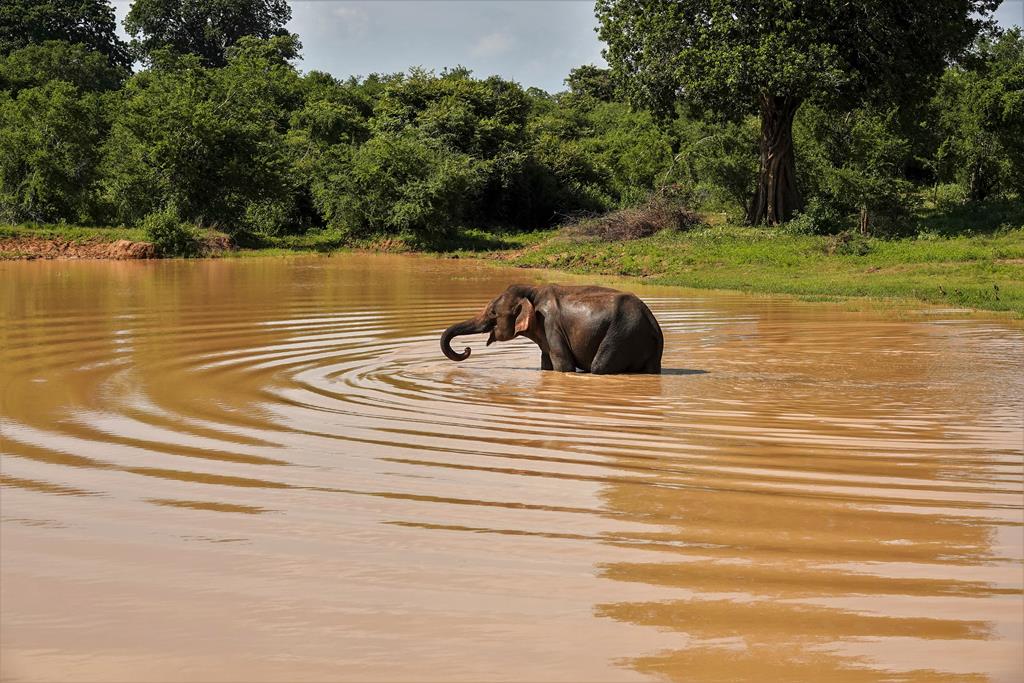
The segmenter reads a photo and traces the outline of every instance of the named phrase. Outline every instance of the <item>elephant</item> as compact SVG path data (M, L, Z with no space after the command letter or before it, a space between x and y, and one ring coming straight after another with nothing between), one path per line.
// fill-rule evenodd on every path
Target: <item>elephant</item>
M477 316L448 327L441 336L440 345L445 356L454 361L464 361L472 352L468 346L459 354L452 349L451 342L455 336L489 332L488 344L523 336L535 342L541 349L541 369L572 373L578 369L595 374L637 373L660 374L664 342L661 328L647 305L633 294L598 286L565 286L552 284L542 286L512 285L490 302Z

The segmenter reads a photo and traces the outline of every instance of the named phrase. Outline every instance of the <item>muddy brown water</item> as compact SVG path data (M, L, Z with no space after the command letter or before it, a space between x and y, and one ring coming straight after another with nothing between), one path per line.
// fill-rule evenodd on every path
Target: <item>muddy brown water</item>
M1024 331L1015 323L941 313L892 315L772 298L634 286L658 317L666 335L665 375L606 377L541 373L537 349L524 339L484 348L483 335L465 338L475 354L459 365L442 357L437 339L444 326L468 317L511 281L536 282L553 275L427 258L353 255L332 258L145 262L0 263L0 376L3 456L0 477L0 674L10 680L164 681L361 680L535 681L703 680L1020 680L1024 666L1024 493Z

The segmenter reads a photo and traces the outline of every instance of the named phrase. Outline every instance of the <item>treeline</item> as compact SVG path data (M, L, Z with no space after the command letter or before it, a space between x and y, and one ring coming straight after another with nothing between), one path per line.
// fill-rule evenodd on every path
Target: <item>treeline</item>
M460 66L438 74L421 70L340 80L322 72L300 73L293 64L301 49L299 38L283 30L291 12L284 0L136 0L125 24L136 39L128 46L116 37L113 10L105 0L9 0L0 12L0 222L145 226L171 240L183 224L219 229L235 236L277 235L329 228L353 237L390 233L427 240L465 226L528 229L549 226L572 216L632 206L660 188L695 208L747 216L758 182L761 125L755 116L723 118L697 112L681 97L668 112L629 105L611 71L587 66L569 73L566 92L551 94L497 77L479 79ZM812 230L833 231L855 224L877 231L906 229L908 216L923 200L951 206L1000 196L1018 198L1024 183L1024 37L1016 30L984 33L913 105L837 107L823 99L802 104L793 123L798 180L805 200L801 218Z

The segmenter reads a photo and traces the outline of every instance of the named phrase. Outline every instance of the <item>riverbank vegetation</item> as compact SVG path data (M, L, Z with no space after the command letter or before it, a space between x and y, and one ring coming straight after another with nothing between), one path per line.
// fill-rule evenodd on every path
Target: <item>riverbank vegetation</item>
M819 259L860 260L879 282L885 254L920 254L947 244L953 257L924 259L939 271L970 243L988 254L993 272L967 268L933 291L983 291L997 275L1006 293L1017 280L1024 180L1024 39L1019 29L1000 31L986 18L999 2L951 0L910 8L894 22L892 2L747 3L723 15L716 0L690 0L649 11L631 0L601 0L596 7L610 67L581 66L567 75L565 91L552 94L495 76L480 78L463 67L339 78L294 67L301 39L283 29L291 13L285 0L213 1L135 0L124 25L135 39L128 45L116 37L113 11L107 0L11 0L0 14L0 221L24 230L84 235L91 227L144 236L166 255L196 255L204 235L224 233L242 247L326 250L353 247L485 252L545 244L517 257L525 263L658 275L684 284L810 291L785 282L821 280L821 290L874 293L877 287L852 283L844 268L822 268ZM910 273L897 270L900 292L917 292ZM770 285L755 270L760 258L766 274L784 266ZM945 300L981 303L980 294ZM725 268L741 252L743 269ZM788 245L808 258L788 257Z
M639 240L603 242L559 235L510 254L496 253L489 255L524 266L551 268L579 273L625 276L658 284L796 295L817 300L832 300L850 297L904 298L957 307L1011 312L1024 317L1024 231L1016 230L981 236L942 237L930 235L894 240L849 234L826 236L795 232L783 227L729 226L706 226L684 233L665 231Z

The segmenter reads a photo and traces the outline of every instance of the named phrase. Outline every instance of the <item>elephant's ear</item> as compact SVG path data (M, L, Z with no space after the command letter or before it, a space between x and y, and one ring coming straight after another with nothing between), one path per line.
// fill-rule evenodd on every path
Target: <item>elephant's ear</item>
M533 323L534 312L534 308L531 302L527 298L522 298L520 305L520 311L515 322L515 334L519 334L528 330Z

